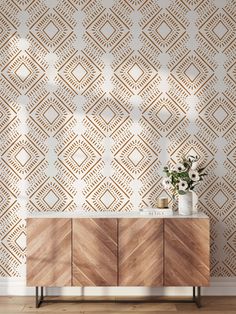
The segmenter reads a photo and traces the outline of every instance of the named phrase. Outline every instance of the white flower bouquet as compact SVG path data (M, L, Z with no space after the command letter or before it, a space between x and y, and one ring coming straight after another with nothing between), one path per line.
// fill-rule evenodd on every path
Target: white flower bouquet
M162 182L165 189L171 190L174 198L176 194L183 195L189 191L193 191L196 185L201 181L202 181L204 176L208 174L204 172L204 168L198 168L198 163L199 157L189 156L187 158L183 157L181 162L176 164L172 170L166 166L163 170L165 174L165 177Z

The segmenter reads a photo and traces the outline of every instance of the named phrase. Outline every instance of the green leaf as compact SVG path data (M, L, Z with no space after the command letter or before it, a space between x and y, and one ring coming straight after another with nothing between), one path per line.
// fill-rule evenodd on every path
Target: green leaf
M183 195L187 194L186 193L185 191L181 190L180 191L179 189L178 194Z
M188 177L188 172L184 171L184 172L179 173L179 177Z

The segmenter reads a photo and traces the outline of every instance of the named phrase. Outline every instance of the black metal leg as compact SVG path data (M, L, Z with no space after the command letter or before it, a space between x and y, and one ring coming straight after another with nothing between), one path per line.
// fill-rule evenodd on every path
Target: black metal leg
M167 302L166 300L117 300L111 301L97 300L50 300L44 300L44 287L40 287L36 286L36 290L35 299L36 308L39 308L40 306L43 302L52 303L65 302L63 303L70 302L81 302L79 303L93 302L97 303L102 302L111 302L122 303L143 302L141 303L150 302L155 302L153 303L159 302L157 303ZM192 301L191 299L185 300L168 300L168 302L173 302L184 303L194 302L197 306L199 309L201 306L201 287L197 287L193 286L193 290ZM39 294L39 287L40 289L40 297ZM197 296L196 293L196 287L197 289Z
M36 308L39 308L38 293L38 287L36 287L36 293L35 300L35 304Z
M41 296L40 300L43 301L44 295L44 289L45 288L41 287Z
M39 308L41 304L43 301L43 287L41 287L40 292L40 298L39 295L39 288L37 285L36 290L36 295L35 300L36 304L36 308Z
M193 286L193 301L195 302L196 295L195 286Z
M201 287L197 287L197 296L196 303L198 308L202 307L201 306Z

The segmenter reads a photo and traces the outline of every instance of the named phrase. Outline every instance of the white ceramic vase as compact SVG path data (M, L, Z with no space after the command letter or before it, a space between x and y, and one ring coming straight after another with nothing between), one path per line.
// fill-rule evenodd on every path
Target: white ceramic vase
M193 195L191 191L187 191L186 194L182 195L179 195L178 210L180 215L191 215L193 212Z
M198 213L198 197L196 193L197 192L192 191L193 203L192 207L193 205L193 213Z

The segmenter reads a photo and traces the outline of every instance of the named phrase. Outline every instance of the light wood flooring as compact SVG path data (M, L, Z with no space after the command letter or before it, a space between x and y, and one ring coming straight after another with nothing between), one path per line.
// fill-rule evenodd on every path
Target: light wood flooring
M69 314L93 314L97 313L122 314L132 313L143 314L152 314L156 313L159 314L163 313L168 314L174 313L195 314L198 312L216 314L236 314L236 297L203 297L202 302L203 308L198 309L195 304L171 303L128 303L85 303L81 304L77 303L64 303L44 304L38 309L35 308L35 301L34 297L0 297L0 314L30 313L31 314L35 313L62 314L62 313ZM69 298L63 298L67 300Z

